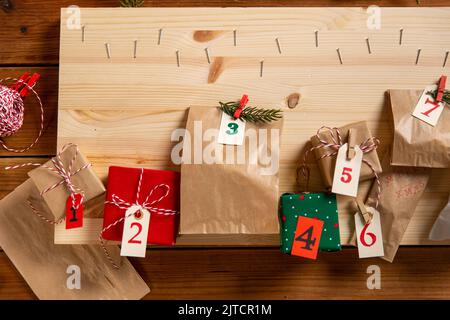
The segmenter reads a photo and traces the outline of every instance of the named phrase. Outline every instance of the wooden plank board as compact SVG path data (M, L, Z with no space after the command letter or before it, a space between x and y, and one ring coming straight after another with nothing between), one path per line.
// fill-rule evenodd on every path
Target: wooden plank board
M282 140L280 170L281 191L295 191L295 169L306 142L322 125L339 126L366 119L373 134L382 140L381 155L391 140L389 112L384 103L386 89L421 88L434 81L449 68L441 68L445 53L450 44L450 8L382 8L382 29L368 31L366 10L362 8L184 8L127 10L117 9L81 9L81 24L85 26L85 42L81 42L81 30L69 30L66 25L67 13L62 9L59 104L58 148L70 141L79 144L83 153L93 162L95 171L105 180L109 164L158 168L174 168L169 156L175 142L169 140L172 130L184 127L188 106L216 106L218 102L238 99L243 92L248 93L254 105L282 107L285 112L285 124ZM435 171L402 244L431 244L426 239L434 219L447 200L450 170ZM180 244L209 244L278 245L278 235L258 237L246 236L189 237L185 235L180 238ZM350 199L339 200L342 241L347 244L352 232ZM286 108L286 98L294 92L302 96L296 109ZM320 177L316 173L312 178L313 189L321 189ZM403 44L398 46L399 28L404 28ZM137 58L133 60L133 42L138 39ZM423 50L418 65L414 64L418 47ZM209 47L212 63L207 63L204 48ZM319 48L315 47L314 30L319 30ZM341 51L344 63L340 66L336 51L337 46ZM368 54L365 40L368 36L371 42L372 54ZM111 60L107 58L105 43L110 43ZM233 45L233 29L237 30L237 47ZM157 45L159 28L163 28L161 44ZM282 54L278 53L275 38L280 39ZM264 73L260 78L260 62L264 58ZM175 50L180 52L180 67L176 61ZM360 192L369 189L367 183Z
M401 248L393 265L380 259L357 259L357 251L353 249L345 249L339 253L324 253L319 255L319 261L314 262L283 254L275 249L211 249L197 250L193 249L149 250L145 259L129 259L149 286L152 291L145 299L255 299L413 299L450 299L450 290L448 283L450 279L450 272L448 266L450 262L450 248L438 248ZM0 251L0 299L35 299L34 295L4 253ZM369 290L366 285L369 275L366 269L371 265L380 266L381 290ZM83 274L80 281L83 289Z

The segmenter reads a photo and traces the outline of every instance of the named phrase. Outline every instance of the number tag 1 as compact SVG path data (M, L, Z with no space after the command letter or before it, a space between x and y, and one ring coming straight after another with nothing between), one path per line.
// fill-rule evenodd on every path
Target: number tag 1
M71 196L69 196L66 202L66 229L70 229L79 228L83 227L83 204L81 203L83 196L80 194L74 194L74 202Z
M380 257L384 256L384 252L381 227L380 214L375 208L371 207L367 207L367 211L373 215L370 223L366 224L363 217L360 213L356 213L354 217L355 219L355 225L357 242L359 258Z
M300 216L298 219L292 248L291 255L299 256L315 260L317 257L322 231L324 223L322 220L305 217Z
M226 114L227 113L222 112L221 122L219 130L218 143L229 145L242 145L244 140L245 128L245 122L239 119L235 119Z
M150 220L150 213L147 209L143 209L139 206L135 205L127 209L125 213L125 218L122 239L120 256L139 257L145 257L146 253L148 232L149 228Z
M354 148L355 154L352 159L347 159L347 154L348 144L346 143L339 148L337 156L332 188L332 193L356 197L358 189L360 173L362 163L363 153L357 144Z
M443 111L445 106L445 102L436 103L433 97L427 94L428 91L433 91L437 89L437 85L432 85L426 87L421 96L412 114L415 117L433 126L436 125Z

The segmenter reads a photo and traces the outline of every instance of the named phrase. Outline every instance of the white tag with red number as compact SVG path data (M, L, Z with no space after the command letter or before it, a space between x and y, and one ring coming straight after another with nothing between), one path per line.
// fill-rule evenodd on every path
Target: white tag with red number
M332 188L332 193L356 197L358 189L360 173L362 163L363 153L361 149L356 145L354 146L355 156L351 159L347 159L347 154L348 144L346 143L339 148L337 156Z
M125 218L122 239L121 249L120 256L139 257L145 257L146 253L148 232L149 228L150 220L150 212L145 209L143 209L139 206L135 205L127 209L125 213Z
M245 126L245 122L239 119L235 119L224 112L222 112L221 122L219 130L218 143L222 144L231 145L242 145L244 140Z
M436 125L445 107L445 103L443 102L436 103L434 98L426 93L430 91L435 91L438 87L435 85L431 85L426 87L421 96L412 114L415 117L433 126Z
M354 214L355 222L356 234L359 258L381 257L384 256L384 252L381 227L380 214L377 210L372 207L367 207L367 211L373 215L370 223L366 224L363 217L360 213Z

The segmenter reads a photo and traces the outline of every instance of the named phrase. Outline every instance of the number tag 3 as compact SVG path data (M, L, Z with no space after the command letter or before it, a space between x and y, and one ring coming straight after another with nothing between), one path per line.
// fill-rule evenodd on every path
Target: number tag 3
M355 152L353 159L347 160L347 154L348 144L343 144L339 149L336 160L336 163L333 181L332 192L338 194L356 197L358 189L360 173L362 163L363 153L357 144L354 148Z
M135 205L126 210L125 215L124 227L123 231L121 249L120 256L138 257L145 257L146 252L147 244L148 231L150 222L150 212L140 207Z
M367 211L373 215L371 222L368 224L365 223L363 216L359 213L355 214L355 224L356 234L358 249L359 258L380 257L384 256L384 252L382 236L381 224L380 217L380 213L372 207L368 207Z
M440 117L445 107L445 103L441 101L440 103L436 103L433 97L427 94L428 91L433 91L437 89L437 85L432 85L427 87L426 87L421 96L412 114L415 117L433 126L437 124Z
M297 223L297 227L295 232L294 241L291 252L291 255L299 256L315 260L317 257L322 231L324 223L322 220L299 216Z
M222 112L221 122L219 130L218 141L219 143L229 145L242 145L244 140L245 128L245 122L239 119L235 119L226 114L227 113Z

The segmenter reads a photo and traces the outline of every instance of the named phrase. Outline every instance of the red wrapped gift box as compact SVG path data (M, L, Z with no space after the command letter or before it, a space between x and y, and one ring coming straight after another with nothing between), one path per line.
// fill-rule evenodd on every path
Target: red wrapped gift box
M154 206L154 207L179 211L180 205L180 173L173 171L144 169L142 179L139 203L143 202L151 190L156 186L160 184L165 184L170 187L170 191L168 195ZM113 166L109 168L109 174L106 195L106 200L111 202L113 194L127 202L132 203L136 203L137 190L142 169ZM151 216L147 244L170 245L175 244L179 223L179 214L171 215L163 215L151 211ZM118 220L125 215L125 210L111 203L105 203L103 226L105 228ZM123 232L124 220L116 225L109 228L102 233L102 237L107 240L121 241ZM161 192L155 191L150 200L156 199L161 196Z

